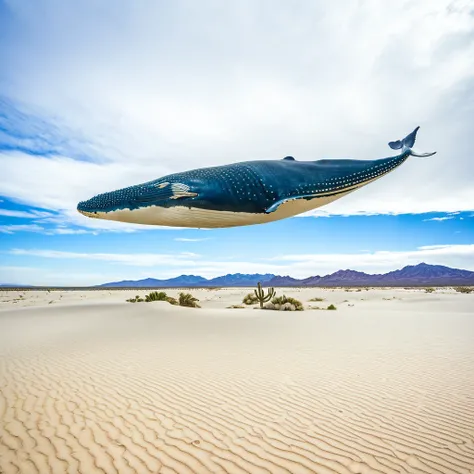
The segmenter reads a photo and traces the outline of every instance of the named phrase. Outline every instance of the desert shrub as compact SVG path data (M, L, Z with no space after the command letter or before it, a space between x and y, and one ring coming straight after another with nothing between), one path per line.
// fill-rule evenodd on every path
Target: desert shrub
M169 296L164 292L152 291L154 292L152 292L145 296L145 300L138 295L137 294L135 298L126 299L128 300L125 301L133 303L146 301L147 302L161 301L165 301L173 305L177 305L178 301L174 298Z
M468 294L474 291L474 288L466 287L457 287L455 288L456 292Z
M253 293L249 293L244 297L242 302L247 305L251 305L256 304L259 302L257 296Z
M154 292L150 292L147 296L146 294L145 299L146 302L161 301L166 301L167 295L166 293L162 291L160 292L156 291L152 291Z
M430 287L431 288L425 288L425 292L427 293L431 293L435 291L435 289Z
M200 301L189 293L185 293L181 292L179 295L179 299L178 301L180 306L193 307L199 308L200 307L198 303L196 302Z
M335 305L333 304L332 304L328 306L327 309L328 310L335 310L337 309Z
M300 301L294 298L283 295L284 296L274 297L270 302L265 305L265 309L277 310L284 311L300 311L304 310L303 305Z
M311 302L320 302L324 301L324 298L316 297L309 300Z
M128 302L134 303L138 302L142 302L144 301L142 297L141 299L137 294L135 298L131 298L126 300Z
M245 307L241 305L232 305L227 307L229 309L245 309Z

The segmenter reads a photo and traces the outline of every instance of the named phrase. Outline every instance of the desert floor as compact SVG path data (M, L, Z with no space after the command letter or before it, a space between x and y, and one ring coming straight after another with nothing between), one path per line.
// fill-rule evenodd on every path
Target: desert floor
M127 304L126 299L146 291L0 291L0 473L15 473L253 473L474 473L474 294L461 294L445 288L428 294L421 289L373 289L358 291L314 289L277 289L278 294L292 295L308 306L337 305L337 311L311 310L287 312L227 308L240 302L249 289L222 289L218 290L189 290L203 304L201 309L176 307L163 302ZM307 303L313 297L325 298L323 302ZM179 290L167 291L174 297Z

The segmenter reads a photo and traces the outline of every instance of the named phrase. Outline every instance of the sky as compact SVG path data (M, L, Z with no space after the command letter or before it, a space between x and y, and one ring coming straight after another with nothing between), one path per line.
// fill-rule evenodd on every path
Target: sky
M474 3L470 0L402 0L395 2L372 0L307 1L303 0L209 0L115 1L0 0L0 253L0 283L76 286L147 277L168 278L191 273L209 278L230 273L271 273L301 278L349 268L375 274L423 262L474 270L474 89ZM280 159L290 154L300 161L328 158L376 159L393 155L386 143L402 138L420 125L415 151L438 151L432 158L411 158L391 174L331 204L304 215L264 225L214 230L162 228L90 219L76 212L77 203L94 195L188 169L256 159Z

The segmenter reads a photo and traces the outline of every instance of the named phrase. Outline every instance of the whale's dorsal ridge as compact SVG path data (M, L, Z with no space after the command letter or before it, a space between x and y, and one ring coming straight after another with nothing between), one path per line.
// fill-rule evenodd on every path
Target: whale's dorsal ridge
M296 161L294 157L292 156L287 156L283 158L283 160L292 161Z

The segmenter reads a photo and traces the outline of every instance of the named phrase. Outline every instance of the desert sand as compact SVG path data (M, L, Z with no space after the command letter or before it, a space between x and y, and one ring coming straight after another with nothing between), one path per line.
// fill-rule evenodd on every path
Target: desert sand
M201 309L176 307L164 302L127 304L126 299L148 291L0 291L0 473L55 473L271 473L474 473L474 294L461 294L445 288L426 294L423 289L328 290L316 289L277 289L278 294L294 296L308 306L337 305L336 311L306 309L302 312L263 311L249 307L234 310L227 307L239 303L250 289L188 290L200 299ZM324 298L324 302L308 303L314 297ZM166 290L173 297L179 290Z

